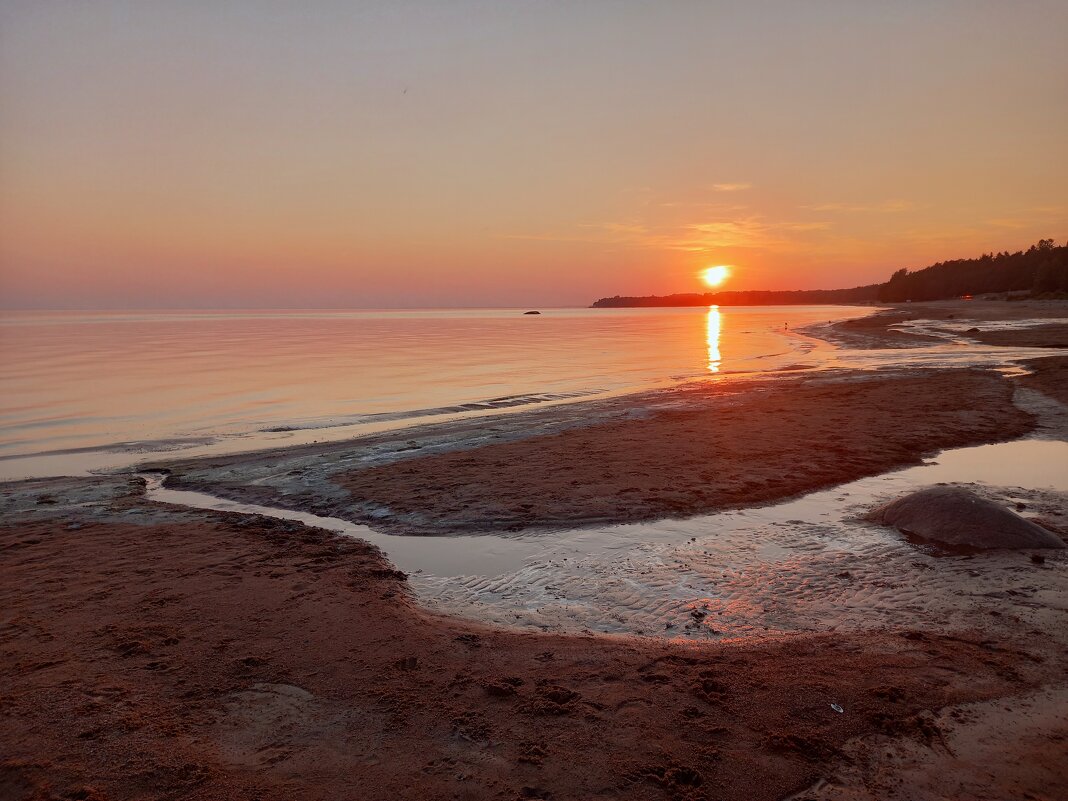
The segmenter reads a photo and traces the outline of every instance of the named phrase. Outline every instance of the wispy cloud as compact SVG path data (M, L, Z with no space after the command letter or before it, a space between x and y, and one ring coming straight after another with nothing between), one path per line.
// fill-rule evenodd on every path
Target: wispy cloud
M640 237L648 234L648 229L644 224L629 222L607 222L609 223L583 224L578 227L585 229L589 229L602 231L609 235L621 238Z
M717 192L735 192L750 189L752 185L749 183L717 183L712 185L713 190Z
M1028 227L1031 223L1030 221L1013 218L994 218L986 221L987 225L1000 228L1021 229Z
M603 223L579 224L572 230L561 232L523 233L504 234L501 238L505 239L534 241L596 243L604 244L637 243L652 235L645 225L638 223L616 222L607 222Z
M906 211L916 208L916 204L910 201L898 200L889 200L876 204L856 204L835 202L807 205L800 207L808 211L827 212L874 213L894 213Z
M1037 215L1060 217L1068 216L1068 206L1055 206L1035 206L1021 210L1025 213Z
M718 219L655 227L635 222L605 222L579 225L577 230L555 234L513 234L505 238L547 241L599 243L607 245L692 252L703 252L728 248L777 249L790 248L809 235L830 229L831 224L827 222L812 222L768 220L756 214L726 219Z
M987 219L984 223L989 226L1000 228L1022 229L1034 226L1043 226L1051 223L1063 225L1068 219L1068 206L1034 206L1023 208L1005 209L1003 215Z
M666 243L672 249L698 252L726 248L747 248L776 249L790 245L807 234L830 229L830 222L770 221L756 215L741 219L693 223L685 226L683 234Z

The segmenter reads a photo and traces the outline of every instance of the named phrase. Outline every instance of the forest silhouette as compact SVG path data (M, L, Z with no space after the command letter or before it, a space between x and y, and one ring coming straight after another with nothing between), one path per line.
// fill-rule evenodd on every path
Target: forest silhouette
M1000 294L1023 297L1060 297L1068 295L1068 245L1057 246L1053 239L1042 239L1025 251L990 253L974 258L940 262L918 270L899 269L884 283L844 289L780 291L771 290L710 292L637 297L617 296L599 299L591 307L600 308L722 305L727 306L929 301L981 295Z

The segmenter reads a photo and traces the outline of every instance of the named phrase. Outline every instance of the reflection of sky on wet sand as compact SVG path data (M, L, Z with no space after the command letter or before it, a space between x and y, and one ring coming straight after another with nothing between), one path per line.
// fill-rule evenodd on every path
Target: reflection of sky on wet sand
M669 637L728 638L802 631L851 630L901 624L938 630L969 625L988 606L1005 612L1005 588L1013 590L1013 614L1059 616L1057 607L1036 604L1034 598L1062 595L1068 579L1065 552L1046 553L1048 568L1040 572L1019 552L991 552L973 558L939 557L909 544L896 530L862 523L856 518L876 504L941 480L1011 487L1000 491L1003 502L1023 501L1033 515L1035 492L1065 489L1065 472L1049 469L1066 463L1068 442L1027 440L945 451L932 463L867 478L774 505L677 520L667 520L518 538L515 548L536 541L544 550L506 573L437 577L431 567L409 579L423 603L434 609L496 624L575 632L584 630ZM1032 464L1030 470L1011 474L1004 465ZM383 546L393 558L396 549L390 541Z
M721 315L718 306L710 306L707 313L706 337L708 352L708 370L712 373L719 373L721 358L719 341L721 332Z
M1068 489L1068 442L1043 440L1022 440L945 451L926 464L873 476L776 504L687 518L515 536L404 537L384 534L340 519L243 504L199 493L162 488L162 475L147 475L149 499L160 502L295 520L369 541L381 548L398 568L410 574L409 584L424 605L441 612L497 624L576 632L584 630L664 636L731 638L784 632L908 625L929 628L966 625L989 596L993 605L1003 605L1005 586L1018 590L1018 613L1031 614L1033 594L1061 594L1068 578L1064 553L1047 553L1048 567L1040 571L1018 552L995 552L972 558L942 558L913 547L895 530L859 522L858 516L877 504L940 480L1001 486L1005 504L1023 500L1033 515L1032 494Z

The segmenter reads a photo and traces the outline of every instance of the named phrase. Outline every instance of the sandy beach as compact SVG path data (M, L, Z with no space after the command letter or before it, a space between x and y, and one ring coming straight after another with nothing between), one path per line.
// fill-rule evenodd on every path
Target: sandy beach
M424 609L405 575L366 542L295 523L159 504L144 499L142 478L122 475L80 479L42 479L5 485L3 495L3 656L0 787L9 798L443 798L826 799L975 797L995 785L1000 797L1054 799L1068 777L1064 551L922 560L932 583L974 604L939 628L919 586L897 619L875 625L693 642L670 631L652 637L549 632L481 623ZM265 505L333 515L386 533L545 537L566 529L672 519L761 506L921 462L943 449L1007 440L1036 432L1038 407L1056 410L1065 397L1065 356L1027 362L1034 372L963 369L849 371L727 382L376 435L348 442L149 466L169 471L167 485ZM825 334L866 346L921 347L947 322L952 333L997 322L1038 321L1034 326L1000 328L998 346L1055 347L1065 304L945 304L892 309ZM994 496L1040 513L1050 530L1063 537L1064 493L1005 490ZM952 792L936 779L956 776ZM711 613L695 606L695 625Z
M1035 360L1027 364L1034 372L1020 379L1025 386L1031 387L1056 399L1063 404L1068 404L1068 357L1062 356L1056 356L1045 359Z
M39 2L12 0L0 15L0 801L1068 801L1068 162L1065 158L1068 3L675 2Z
M342 474L336 481L360 502L333 510L336 514L405 533L514 530L682 517L718 509L761 504L911 463L942 448L1009 438L1027 432L1030 418L1011 404L1012 387L997 375L966 371L854 381L756 382L741 393L688 398L697 410L673 411L500 445L400 461L389 465Z
M204 490L240 500L308 510L361 523L390 533L433 534L522 531L689 516L718 509L760 504L920 461L939 449L1011 438L1030 430L1032 417L1012 404L1012 382L990 371L963 370L844 376L835 373L804 379L783 378L677 391L601 405L601 421L591 415L586 425L576 425L572 411L548 415L542 428L513 421L498 436L507 441L484 443L484 432L463 426L403 431L374 439L385 463L352 471L353 445L345 444L310 450L247 455L203 461L166 463L169 486Z
M3 730L8 747L0 773L6 797L77 798L187 797L192 798L697 798L776 799L813 784L851 738L878 734L936 744L943 735L927 710L1025 692L1040 683L1065 657L1064 645L1034 642L1026 649L972 635L937 636L907 630L845 637L831 634L711 648L628 638L541 635L480 626L425 613L410 600L403 578L374 549L330 534L272 520L169 511L141 501L134 482L101 483L92 493L68 489L92 511L56 514L47 508L65 503L64 488L44 481L35 488L41 509L0 530L4 560L5 657Z
M957 333L973 341L1002 346L1063 348L1068 347L1068 325L1065 321L1066 310L1064 301L1021 300L1011 302L987 300L955 300L891 306L870 315L824 327L819 331L831 339L851 347L878 347L882 348L915 347L936 343L939 338L924 330L930 328L939 333Z

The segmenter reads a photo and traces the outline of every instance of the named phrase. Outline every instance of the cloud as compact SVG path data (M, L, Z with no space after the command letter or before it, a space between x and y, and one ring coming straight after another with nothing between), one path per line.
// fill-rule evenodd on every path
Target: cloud
M1028 227L1031 221L1013 218L995 218L985 221L988 226L1013 229L1022 229Z
M773 249L791 245L806 234L826 230L831 226L828 222L768 221L758 215L740 219L687 224L683 235L666 244L673 249L697 252L723 248L750 248Z
M856 204L833 202L801 206L801 208L809 211L828 212L873 213L896 213L916 208L916 204L910 201L896 200L888 200L881 203L873 204Z
M648 249L702 252L725 248L780 249L793 247L808 235L826 230L831 227L831 223L768 220L755 214L727 219L708 220L653 228L637 222L607 222L579 225L580 231L557 234L518 234L505 237L512 239L567 242L583 242Z
M1025 208L1005 209L1003 214L986 220L985 224L992 227L1015 229L1022 229L1030 227L1044 226L1051 222L1062 225L1068 220L1068 207L1062 206L1034 206Z
M715 192L732 192L750 189L752 185L749 183L715 183L712 187Z
M648 228L644 225L637 223L621 223L607 222L609 223L586 224L580 225L581 228L588 229L600 230L610 235L614 235L623 238L636 237L645 236L648 232Z

